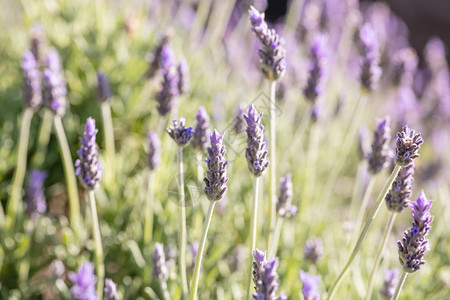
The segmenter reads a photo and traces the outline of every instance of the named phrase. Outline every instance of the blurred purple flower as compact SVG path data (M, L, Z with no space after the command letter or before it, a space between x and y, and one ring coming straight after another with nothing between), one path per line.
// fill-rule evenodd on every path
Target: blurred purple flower
M25 195L26 203L26 210L28 214L34 217L44 214L47 208L46 201L43 189L43 185L46 178L48 174L44 171L32 170L30 173Z
M390 300L393 296L397 285L399 272L398 269L394 269L390 270L387 269L385 272L385 276L383 284L383 287L381 291L381 294L385 300Z
M368 157L368 168L370 173L374 175L379 173L383 169L387 166L388 161L391 155L390 147L389 143L391 138L390 121L389 117L387 116L383 119L377 121L377 127L374 133L374 139L372 143L372 149Z
M308 71L308 78L307 83L303 90L303 93L306 99L314 103L319 95L323 92L323 88L325 77L325 67L326 45L326 37L320 34L315 37L310 50L310 61Z
M253 260L253 280L255 287L255 293L253 293L253 300L284 300L288 297L282 292L277 296L277 292L279 285L277 281L278 277L277 271L278 263L277 258L271 258L266 261L266 253L257 249L253 251L254 262Z
M278 196L278 200L276 204L277 213L278 213L280 217L287 218L297 213L297 206L293 205L292 204L293 192L293 188L290 174L287 174L286 176L280 179L280 191Z
M382 74L382 70L379 65L380 59L379 54L378 43L377 38L373 29L369 23L365 23L362 27L359 32L360 45L361 55L362 53L361 62L361 69L360 78L362 86L368 90L371 91L377 88L379 80Z
M107 278L105 281L104 294L104 300L119 300L119 296L117 290L116 284L111 279Z
M149 142L148 162L148 166L150 170L153 170L157 168L161 162L161 144L160 140L158 136L155 132L150 132L147 134L148 144Z
M324 251L323 244L321 239L317 237L312 237L307 240L304 249L304 255L305 259L309 261L313 264L317 264L322 257L324 253Z
M179 93L180 95L185 94L189 91L190 86L189 77L189 67L185 58L183 57L180 61L177 66L178 80L178 87Z
M308 273L301 270L300 269L299 275L301 282L302 280L303 285L302 292L305 299L306 300L320 300L320 295L318 285L322 277L318 276L313 276Z
M34 23L30 30L31 50L33 54L38 64L38 65L42 65L43 62L44 64L46 45L46 39L45 35L44 28L41 23Z
M157 280L163 281L167 281L167 280L169 276L169 270L166 261L165 255L164 248L163 244L159 243L156 243L155 246L152 259L153 265L152 271L152 275L159 279Z
M97 88L97 100L100 102L105 102L109 100L110 100L111 94L108 79L105 73L101 72L97 72L97 83L98 81Z
M196 123L191 144L196 151L203 152L206 148L209 141L209 133L210 135L209 128L210 128L209 121L209 117L205 109L202 105L198 110L196 116Z
M63 72L62 65L58 52L52 48L47 52L46 59L46 63L43 75L44 75L44 89L45 87L44 99L45 105L55 114L61 116L65 115L65 111L67 104L66 95L67 91L66 87L66 83L63 76Z
M76 273L69 273L69 278L73 284L72 288L70 289L73 300L97 300L96 285L97 280L94 274L94 267L92 263L85 261L80 267Z
M33 110L37 110L41 106L42 102L41 80L41 76L38 63L35 57L31 51L27 51L23 56L21 64L23 75L23 81L24 79L23 88L23 95L25 106L32 108Z

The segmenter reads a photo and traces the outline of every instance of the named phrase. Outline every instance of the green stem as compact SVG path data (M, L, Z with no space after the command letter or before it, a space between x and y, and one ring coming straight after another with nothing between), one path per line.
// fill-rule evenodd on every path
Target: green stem
M160 283L162 291L163 291L163 295L165 300L169 300L171 299L168 289L167 285L167 281L161 281Z
M153 227L153 210L154 192L153 187L154 189L154 173L151 171L149 171L148 178L146 198L146 205L144 225L144 247L148 246L152 239Z
M103 260L103 251L100 231L97 213L95 199L94 191L92 189L89 193L90 210L91 208L92 226L93 234L95 245L95 256L97 276L97 300L103 300L103 290L105 271Z
M44 109L44 114L42 119L40 128L37 141L37 148L35 153L32 158L31 164L35 167L41 167L45 160L47 152L48 144L50 139L52 127L53 119L53 113L48 109Z
M114 131L113 124L112 120L110 102L105 102L101 104L102 117L103 121L103 125L105 144L105 157L106 165L108 166L108 170L106 172L105 180L108 186L112 184L114 179L114 170L115 152Z
M275 229L274 238L271 249L269 249L268 257L272 257L276 256L277 251L279 242L280 239L282 226L283 222L283 218L279 216L277 220Z
M362 223L369 203L370 196L372 192L374 185L376 181L376 177L375 176L371 176L371 177L364 193L364 194L360 209L357 216L354 226L354 233L352 236L352 243L355 239L357 234L360 232Z
M64 130L62 121L60 116L56 115L54 118L54 124L56 131L61 153L63 161L63 167L65 175L66 180L69 203L70 213L70 220L73 228L76 232L80 223L80 215L79 200L75 175L74 166L72 159L70 150Z
M206 240L208 231L213 213L214 208L216 201L210 201L209 205L208 210L202 231L202 234L197 254L196 259L191 289L190 300L197 300L197 292L200 272L202 261Z
M196 155L197 173L197 184L199 185L203 182L203 178L204 172L203 174L202 158L202 154L201 152L197 152Z
M276 88L276 81L272 80L270 83L270 101L269 118L270 132L269 143L270 147L269 151L270 155L269 176L269 228L268 249L272 249L270 243L272 242L276 218L276 164L276 110L275 96Z
M252 276L252 270L253 262L252 264L253 258L252 260L253 255L252 252L256 247L257 224L258 201L258 196L260 177L255 177L254 182L253 193L252 212L251 216L250 233L250 241L249 245L250 255L249 259L250 261L249 266L249 270L247 274L249 277L248 282L247 295L247 299L251 299Z
M396 165L390 176L378 197L370 213L360 234L357 242L346 264L336 280L330 288L329 293L328 299L330 300L334 297L336 292L342 281L352 262L358 253L367 234L369 229L373 222L376 216L387 193L391 187L394 180L402 167Z
M33 116L33 112L32 108L27 107L24 111L22 121L19 139L18 149L17 160L16 168L13 177L13 182L10 196L7 207L7 216L9 217L10 227L14 226L16 215L22 212L21 206L19 204L21 199L22 193L22 188L26 170L27 164L27 155L29 136L31 121Z
M179 260L179 264L180 272L181 276L182 286L183 299L187 299L188 292L188 288L186 272L186 262L185 258L186 248L186 213L185 200L184 185L183 162L183 148L179 147L178 151L179 181L180 204L181 208L181 217L179 239L180 247Z
M397 215L397 213L392 211L388 222L385 228L384 237L380 248L371 273L370 277L369 284L367 291L366 299L369 300L371 299L371 297L375 281L377 272L379 268L381 261L383 257L383 252L384 252L394 223Z
M396 289L392 298L392 300L397 300L400 294L402 288L405 282L406 278L408 274L407 272L403 271L402 275L397 285Z
M297 23L299 18L299 14L301 14L301 9L303 5L304 0L292 0L287 14L286 21L285 23L287 28L288 28L292 31L295 31L296 26L297 28Z

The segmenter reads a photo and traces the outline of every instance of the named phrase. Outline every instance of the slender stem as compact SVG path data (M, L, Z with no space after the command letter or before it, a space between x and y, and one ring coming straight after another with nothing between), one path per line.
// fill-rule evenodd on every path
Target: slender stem
M197 152L196 155L197 173L197 184L200 185L203 181L203 173L202 158L202 154L201 152Z
M358 253L367 234L369 229L373 222L380 208L382 203L394 180L402 167L396 165L385 185L378 197L369 215L361 232L357 242L346 264L336 280L330 288L329 293L328 300L333 299L336 292L352 262Z
M101 105L102 117L103 121L105 145L105 156L106 164L109 169L105 173L106 175L105 180L108 185L113 184L114 174L115 148L113 124L112 120L110 102L103 102Z
M272 241L276 218L276 164L276 105L275 101L276 81L272 80L270 83L270 107L269 111L270 127L270 138L269 143L270 147L269 151L270 155L269 176L269 228L268 249L272 249L270 244Z
M277 219L274 236L274 239L272 245L271 245L272 247L269 251L268 257L271 257L276 256L277 251L279 242L280 239L282 226L283 222L283 218L279 216Z
M361 206L356 219L354 226L354 235L352 235L352 243L356 238L357 234L360 232L363 219L369 203L370 196L372 192L374 185L376 181L376 176L371 176L371 177L364 193L363 199L361 203Z
M47 152L48 144L50 139L52 127L53 119L53 113L48 109L44 109L44 114L42 119L37 142L37 149L35 153L32 158L31 164L35 167L39 167L43 165Z
M205 27L209 12L212 0L200 0L198 6L195 20L191 28L190 37L190 39L196 39L199 34Z
M304 0L292 0L288 10L286 19L285 23L287 28L288 28L292 31L295 31L301 10L302 9Z
M406 278L408 274L407 272L403 271L402 275L397 285L396 289L392 298L392 300L397 300L400 294L402 288L405 282Z
M202 261L206 240L208 231L213 213L214 208L216 201L210 201L206 218L203 226L201 239L200 242L197 254L196 259L191 289L190 300L197 300L197 292L200 272Z
M250 229L250 240L249 244L250 256L249 270L247 274L249 277L248 281L247 296L246 300L251 298L252 276L252 265L253 267L252 258L252 252L256 247L257 224L258 199L258 195L259 187L260 177L255 177L254 182L252 209Z
M370 276L369 285L367 291L366 299L369 300L371 299L371 297L375 281L377 272L383 257L383 252L384 252L394 223L397 215L397 213L392 211L388 222L385 228L384 237L380 248L376 259Z
M94 191L92 189L89 193L89 199L91 212L92 224L92 228L95 245L95 256L97 276L97 300L103 300L103 290L105 271L103 259L103 251L100 231L97 213L95 199Z
M352 213L356 210L355 206L358 205L357 200L361 195L361 189L365 176L364 171L366 167L365 166L365 160L363 160L359 162L356 175L355 176L355 182L353 186L353 190L352 195L350 206L350 210Z
M28 107L24 111L22 121L19 139L17 159L16 168L13 177L13 182L10 196L7 207L7 216L9 217L10 225L13 226L15 221L16 213L21 213L22 210L19 204L21 199L22 192L22 188L26 170L27 160L27 155L29 135L31 121L33 114L33 110Z
M144 229L144 247L148 246L152 239L153 227L153 210L154 192L153 187L154 189L154 174L151 170L150 172L149 170L147 187L146 202L145 206L146 208L145 212Z
M164 300L169 300L171 299L168 289L167 285L167 281L163 280L165 281L160 281L161 288L163 292Z
M67 187L68 197L69 201L70 215L70 220L72 224L72 228L76 231L80 222L80 215L79 200L75 175L74 168L69 146L67 140L64 130L62 121L60 116L56 115L54 118L54 124L56 131L61 153L63 161L63 166Z
M178 153L179 179L179 190L180 198L181 214L180 231L179 236L180 240L179 241L180 245L179 262L180 273L181 275L182 287L183 299L187 299L188 292L188 288L186 272L186 263L185 259L186 247L186 213L185 200L184 185L183 162L183 148L179 146Z

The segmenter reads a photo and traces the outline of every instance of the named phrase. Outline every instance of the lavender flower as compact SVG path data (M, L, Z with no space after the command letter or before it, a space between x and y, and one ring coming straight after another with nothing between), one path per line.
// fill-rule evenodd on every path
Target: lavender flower
M31 39L31 51L36 59L38 65L42 65L40 64L43 63L45 51L46 44L46 40L43 26L41 24L37 23L32 26L32 27L30 31Z
M388 300L392 298L394 294L397 285L398 277L397 279L399 273L398 269L394 269L390 270L386 270L385 272L385 276L383 285L383 289L381 291L381 295L383 296L385 300Z
M116 284L111 279L107 278L105 281L104 294L104 300L119 300L119 296L117 290Z
M280 179L280 191L277 202L276 206L278 214L283 218L287 218L291 216L297 212L297 206L291 204L293 196L293 188L290 174Z
M205 186L206 184L204 191L210 201L215 201L221 200L224 196L227 190L226 183L228 182L228 178L226 176L226 169L228 165L228 162L225 158L226 149L223 143L223 138L224 134L220 135L217 130L213 130L215 131L210 135L211 147L207 147L208 155L205 161L207 162L208 169L207 172L207 177L204 178Z
M60 116L64 115L67 104L66 95L67 92L66 87L66 83L64 79L61 61L58 52L52 48L47 52L46 61L46 65L44 71L44 86L45 90L44 97L45 105L55 114Z
M85 130L83 136L80 138L81 144L80 150L77 153L79 157L75 163L76 170L75 173L84 183L86 187L90 190L94 189L97 185L101 178L102 172L102 167L99 161L96 140L96 135L98 131L95 126L95 120L91 117L89 117L86 122Z
M73 300L97 300L96 285L97 280L94 274L94 267L92 263L85 261L80 267L76 273L69 273L69 278L72 282L74 284L70 290Z
M361 83L363 87L370 91L376 89L380 78L382 73L382 69L379 66L380 59L379 54L378 43L376 35L373 29L369 23L365 23L360 30L359 34L360 44L360 49L362 54L361 63L361 72L360 77Z
M268 152L264 138L264 127L265 126L261 125L262 113L258 113L254 106L252 104L248 110L248 115L243 115L247 123L247 143L248 147L245 154L248 163L248 167L252 174L253 174L257 177L263 175L270 162L269 162L267 158Z
M110 100L111 94L108 79L105 73L101 72L97 72L97 79L98 83L97 88L97 100L100 102L106 102Z
M393 81L395 85L411 85L413 81L415 72L416 72L418 63L418 58L416 53L414 49L410 48L404 48L395 53L393 60Z
M185 58L182 58L178 64L177 66L178 80L178 86L179 94L186 94L189 90L190 85L189 78L189 67Z
M285 50L283 45L283 41L278 35L274 29L269 29L264 19L264 13L261 13L252 6L250 7L249 14L249 18L253 32L260 41L261 45L259 52L260 62L262 66L262 71L265 77L270 80L276 80L283 76L286 69Z
M425 47L424 52L425 59L429 67L434 74L444 69L446 69L447 65L446 55L446 51L444 43L438 38L433 38L428 41Z
M195 130L193 134L192 143L193 148L197 151L202 152L206 149L208 141L209 141L209 117L204 107L202 105L201 108L200 106L196 115L196 123Z
M244 109L243 105L240 104L236 106L236 110L234 116L233 125L233 129L236 134L240 134L242 132L246 129L244 115Z
M423 191L421 191L416 202L413 203L412 211L413 221L412 228L406 231L402 240L397 242L398 245L399 259L405 272L412 273L420 269L425 262L423 259L424 252L429 249L429 244L426 238L431 228L430 223L432 222L433 218L429 211L432 205L433 201L427 199Z
M232 273L237 272L242 268L244 264L247 251L247 247L246 247L242 245L238 245L234 250L227 260L229 265L232 272Z
M152 259L153 265L152 274L161 281L167 281L169 274L168 265L167 267L164 250L164 246L160 243L156 243L154 250Z
M423 142L423 140L420 133L416 133L413 129L410 129L406 124L402 129L402 131L397 133L396 147L395 152L395 161L397 165L402 166L406 166L413 163L414 159L420 156L418 153L420 146Z
M146 74L148 79L152 79L156 74L160 67L163 54L164 47L168 44L170 37L171 36L167 34L163 36L162 37L158 45L155 49L153 56L151 60L150 65L148 69Z
M316 237L309 238L306 242L304 249L304 255L305 259L309 261L313 264L317 264L319 260L323 257L324 250L322 241L321 239Z
M175 67L176 63L175 62L175 55L174 51L172 47L169 43L167 43L162 47L161 52L161 54L159 64L159 66L163 72L171 68Z
M410 205L409 199L412 193L412 186L414 171L414 165L413 163L405 167L402 167L400 171L394 181L388 193L385 198L387 207L391 211L399 213L401 212Z
M310 53L311 57L308 72L309 76L308 77L306 86L303 90L306 99L313 103L315 102L318 96L322 93L325 76L325 50L326 52L325 43L325 37L319 34L315 38L311 46Z
M172 126L167 129L166 130L172 139L176 142L179 147L183 147L189 144L190 141L193 136L194 132L193 128L191 127L186 128L185 125L185 120L184 118L180 118L180 120L173 120L173 126Z
M390 129L390 120L387 115L384 119L378 120L376 129L374 132L374 139L372 143L372 150L368 157L368 164L369 172L374 175L380 172L387 164L391 154L389 147L389 143L391 138Z
M47 172L43 171L33 170L30 173L28 185L26 189L25 200L26 198L26 209L28 214L34 217L38 216L46 212L47 207L45 197L43 190L43 184L47 176Z
M320 300L320 295L318 285L322 277L318 276L313 276L308 273L301 270L300 269L299 275L301 282L302 280L303 285L302 292L305 300Z
M369 132L367 127L364 126L359 129L358 138L358 154L360 161L364 160L368 157L370 149Z
M161 89L156 96L158 104L157 110L161 116L165 116L172 111L175 100L179 93L178 82L178 74L176 68L173 66L165 69L164 68L162 72L163 76L163 80Z
M42 103L41 80L38 63L35 58L35 57L31 51L27 51L24 55L21 63L21 67L23 72L24 85L23 83L23 94L25 105L35 110L39 108Z
M283 291L279 296L276 295L279 285L277 281L278 277L276 270L278 266L278 260L275 258L271 258L266 261L265 259L266 253L257 249L253 251L254 262L253 263L253 281L255 285L255 293L253 293L253 299L258 300L284 300L288 298L286 296Z
M155 132L149 132L147 135L149 145L148 160L148 166L150 170L154 170L161 162L161 145L160 140L158 136Z

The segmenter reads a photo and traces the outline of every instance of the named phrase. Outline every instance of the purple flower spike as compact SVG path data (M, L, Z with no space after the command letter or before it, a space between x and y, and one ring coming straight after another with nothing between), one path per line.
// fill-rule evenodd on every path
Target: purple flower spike
M173 120L173 126L169 127L170 128L166 130L172 139L176 142L179 147L184 147L189 144L190 141L193 136L194 132L193 128L191 127L186 128L185 125L185 120L184 118L180 118L180 120Z
M445 46L443 42L438 38L433 38L429 41L428 41L425 47L424 52L425 59L429 67L434 74L446 68L447 67L446 52Z
M248 110L248 115L243 115L247 123L247 143L248 147L245 154L248 163L248 167L251 173L258 177L263 175L269 164L267 157L268 156L268 152L264 138L264 127L261 123L263 113L258 113L254 106L252 104Z
M169 272L165 257L164 248L164 246L160 243L156 243L154 250L152 259L153 265L152 274L161 281L167 281L169 274Z
M284 218L288 218L297 212L297 207L291 204L293 196L293 188L290 174L280 179L280 191L276 207L279 215Z
M398 269L394 269L390 270L386 270L385 272L385 276L383 285L383 289L381 291L381 295L385 298L383 299L388 300L392 298L396 288L398 279L399 271Z
M283 45L283 40L278 35L274 29L269 29L264 19L264 13L261 13L252 6L250 7L249 14L249 18L253 32L260 41L261 45L259 52L260 62L262 66L262 71L265 77L270 80L276 80L284 75L286 68L285 49Z
M240 133L245 131L246 128L244 116L244 109L243 105L240 104L236 106L236 109L233 122L233 129L236 134L240 134Z
M318 276L313 276L308 273L301 270L300 269L299 275L301 282L302 280L303 285L302 292L305 300L320 300L320 295L318 285L322 277Z
M358 153L360 161L365 160L368 156L370 151L370 147L369 132L367 127L364 126L359 129L358 138Z
M207 113L205 108L202 105L201 108L200 106L196 115L196 121L195 130L193 135L192 144L193 148L197 151L202 152L206 149L209 139L209 117Z
M189 77L189 67L185 58L182 58L178 64L177 66L178 80L178 87L179 93L180 95L185 94L189 91L190 86Z
M391 188L385 198L387 207L391 211L399 213L401 212L410 205L409 199L412 193L412 183L414 180L413 176L414 174L414 165L413 163L405 167L402 167L400 171L394 181Z
M156 97L158 104L157 110L161 116L165 116L172 111L174 103L176 98L179 94L178 79L178 73L175 67L173 66L162 70L163 78L162 86Z
M402 166L406 166L413 163L414 159L420 156L418 153L420 146L423 142L423 140L420 133L416 133L413 129L410 129L406 124L401 131L397 133L397 137L395 155L395 161L397 165Z
M306 99L313 103L316 101L318 96L322 93L325 76L325 53L326 49L325 42L325 36L319 34L315 38L311 46L310 55L311 56L310 61L308 72L309 75L306 86L303 90Z
M304 248L304 255L307 260L316 265L323 256L324 252L323 244L321 239L320 238L312 237L306 241L306 244Z
M85 261L80 267L76 273L69 273L69 278L73 284L72 288L70 289L73 300L97 300L96 285L97 280L94 274L94 267L92 263Z
M46 201L43 189L44 182L47 177L47 172L43 171L33 170L30 173L28 185L26 189L25 200L26 198L26 207L27 213L33 217L36 217L45 213L47 208Z
M45 51L46 45L46 41L44 29L42 25L38 23L37 23L32 26L32 27L30 31L31 41L31 51L36 59L36 60L39 66L40 65L44 62Z
M371 91L377 88L379 80L381 76L382 70L379 66L380 59L379 54L378 43L376 35L372 27L369 23L365 23L360 30L359 36L360 40L360 49L362 54L361 63L361 71L360 78L362 86L368 90Z
M111 94L108 79L105 73L101 72L97 72L97 79L98 83L97 88L97 100L100 102L106 102L110 100Z
M81 143L81 148L77 153L79 157L75 163L76 170L75 173L82 180L86 187L90 190L94 189L100 181L102 173L102 167L99 162L97 146L96 141L96 135L98 131L95 126L95 120L91 117L89 117L86 122L85 130L83 135L80 139Z
M395 53L393 60L393 83L396 85L406 85L410 86L413 82L414 76L417 69L418 62L418 58L416 53L414 49L410 48L404 48Z
M206 159L208 169L207 172L207 177L204 178L205 186L206 184L204 191L210 201L215 201L221 200L224 197L227 190L226 183L228 182L228 178L226 176L226 169L228 165L228 162L225 158L226 149L223 143L223 138L224 134L220 135L218 131L214 129L214 132L210 135L211 147L207 147L208 155Z
M152 79L157 73L160 68L163 52L164 47L168 44L170 37L170 35L165 34L167 35L162 36L158 45L155 49L148 69L146 74L148 79Z
M47 52L46 61L46 65L44 71L44 86L45 90L44 97L45 104L55 115L63 116L67 105L66 94L67 93L66 84L65 80L63 76L62 64L58 53L55 49L51 49Z
M147 135L149 145L148 160L148 166L150 170L153 170L157 168L161 162L161 145L160 140L158 136L155 132L149 132Z
M416 202L413 203L412 211L413 221L412 228L406 231L402 240L397 242L398 246L399 259L404 271L410 273L417 272L421 267L426 262L423 260L424 252L429 249L429 243L426 237L431 228L430 224L433 220L433 217L429 211L432 205L433 201L427 199L423 191L422 190Z
M253 293L253 300L284 300L288 298L286 296L283 291L279 296L276 296L279 285L277 281L278 277L277 271L278 263L277 258L271 258L265 261L266 253L257 249L253 251L254 262L253 263L253 280L255 287L255 293Z
M163 72L175 66L176 64L175 59L175 55L174 51L172 47L169 43L167 43L162 47L161 54L159 65L159 66Z
M24 101L26 106L36 110L40 107L42 103L41 80L41 75L40 75L38 62L37 62L35 57L31 51L27 51L24 55L21 63L21 67L23 72L23 77L24 81L23 88L23 93Z
M384 119L378 120L376 129L374 132L374 139L372 143L372 150L368 157L368 164L369 172L374 175L377 174L386 166L391 155L389 144L391 138L390 121L389 117L387 115Z
M119 300L119 296L117 290L116 284L111 279L107 278L105 281L104 296L104 300Z

